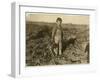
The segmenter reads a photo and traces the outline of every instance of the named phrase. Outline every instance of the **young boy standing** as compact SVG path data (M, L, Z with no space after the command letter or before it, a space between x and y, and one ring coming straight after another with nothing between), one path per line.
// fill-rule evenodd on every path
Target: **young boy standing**
M59 16L56 20L56 25L58 25L54 27L52 31L52 39L54 47L53 45L53 51L55 54L56 55L61 55L62 53L62 43L63 35L62 24L62 20Z

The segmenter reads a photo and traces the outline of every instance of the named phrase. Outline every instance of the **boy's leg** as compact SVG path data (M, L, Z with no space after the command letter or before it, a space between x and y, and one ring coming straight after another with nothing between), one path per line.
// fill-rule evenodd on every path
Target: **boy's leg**
M56 55L56 57L59 53L58 49L59 51L59 42L58 37L55 37L55 45L54 52Z
M62 53L62 44L60 40L59 44L58 48L59 46L59 55L63 54Z

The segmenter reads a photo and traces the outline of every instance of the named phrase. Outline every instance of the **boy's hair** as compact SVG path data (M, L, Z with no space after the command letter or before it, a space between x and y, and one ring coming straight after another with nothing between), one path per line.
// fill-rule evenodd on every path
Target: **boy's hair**
M63 22L62 21L62 20L59 16L56 20L56 22L59 21Z

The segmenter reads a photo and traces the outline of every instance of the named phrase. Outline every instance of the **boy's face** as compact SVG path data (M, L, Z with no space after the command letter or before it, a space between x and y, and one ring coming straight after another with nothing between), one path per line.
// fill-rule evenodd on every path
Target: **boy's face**
M60 26L62 22L58 20L57 22L56 22L58 26Z

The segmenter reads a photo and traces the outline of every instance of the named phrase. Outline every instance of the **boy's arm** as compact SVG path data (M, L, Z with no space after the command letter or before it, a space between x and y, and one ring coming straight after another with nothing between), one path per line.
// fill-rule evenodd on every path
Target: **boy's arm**
M51 36L53 42L54 39L55 31L56 31L56 27L55 26L52 30L52 38Z

